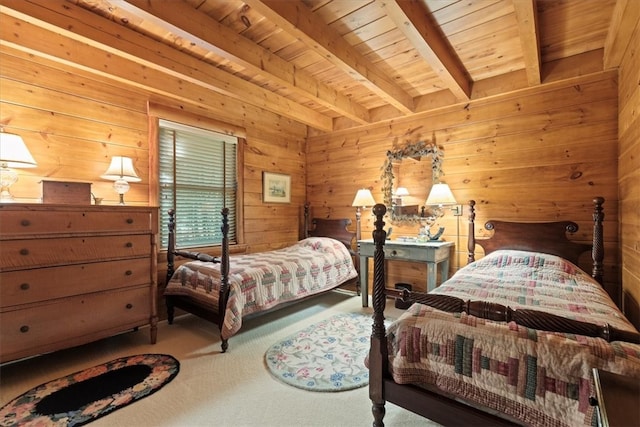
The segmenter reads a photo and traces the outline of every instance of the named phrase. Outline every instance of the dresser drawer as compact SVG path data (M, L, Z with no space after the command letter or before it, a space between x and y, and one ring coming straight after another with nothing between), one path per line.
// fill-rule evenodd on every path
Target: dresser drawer
M149 323L151 315L150 288L146 286L123 290L82 295L60 300L30 308L0 313L0 348L2 361L10 360L28 355L41 353L80 344Z
M155 229L155 224L152 224L152 216L148 210L128 210L124 207L122 211L112 209L104 212L97 207L84 210L61 210L57 211L45 210L0 210L0 235L5 239L23 235L35 235L85 233L104 233L121 232L125 233L142 232L147 232Z
M0 303L3 309L10 306L25 304L76 295L151 283L150 271L151 261L148 257L115 261L73 265L61 267L54 267L30 270L20 270L0 273Z
M151 237L147 235L118 235L114 236L99 236L39 239L35 240L5 240L0 245L0 270L4 271L25 268L35 268L67 264L82 263L97 260L109 260L147 256L151 257Z

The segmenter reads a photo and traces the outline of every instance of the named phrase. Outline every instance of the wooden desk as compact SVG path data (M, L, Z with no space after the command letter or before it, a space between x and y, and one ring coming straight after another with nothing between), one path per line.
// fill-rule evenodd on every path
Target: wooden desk
M596 399L593 403L597 406L598 414L598 426L605 427L640 426L640 382L636 379L613 373L597 369L592 369L596 391Z
M442 281L448 280L450 249L455 243L446 241L410 242L391 240L385 241L384 251L386 260L393 260L413 262L423 262L427 264L427 291L435 290L437 278L437 268L440 267ZM368 306L368 271L369 267L368 258L373 258L375 249L374 241L370 240L358 240L358 251L360 259L360 278L363 308Z

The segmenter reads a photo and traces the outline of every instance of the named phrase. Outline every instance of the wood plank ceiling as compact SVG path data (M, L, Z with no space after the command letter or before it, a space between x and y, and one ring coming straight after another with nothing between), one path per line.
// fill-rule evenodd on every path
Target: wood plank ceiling
M617 0L305 0L0 0L0 20L18 25L43 27L70 39L111 55L111 67L97 61L72 61L64 50L52 51L19 35L15 29L3 29L1 43L39 54L155 92L167 92L162 83L150 77L154 71L198 87L204 93L217 92L308 125L311 132L324 132L372 123L494 95L607 68L607 56L615 54L610 27ZM136 73L141 67L150 74Z

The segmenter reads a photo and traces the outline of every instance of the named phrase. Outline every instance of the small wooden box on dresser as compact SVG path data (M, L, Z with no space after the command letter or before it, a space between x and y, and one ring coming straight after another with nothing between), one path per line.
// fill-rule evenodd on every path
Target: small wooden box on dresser
M150 342L155 344L157 332L156 290L157 286L157 209L152 207L118 206L86 206L0 203L0 363L83 344L142 326L150 325Z

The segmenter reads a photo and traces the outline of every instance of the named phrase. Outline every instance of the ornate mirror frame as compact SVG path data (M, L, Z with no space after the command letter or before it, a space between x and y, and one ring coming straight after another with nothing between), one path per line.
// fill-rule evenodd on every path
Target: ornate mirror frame
M427 221L431 214L428 210L424 216L420 214L416 215L406 215L398 214L393 207L394 174L393 167L395 163L404 159L413 158L420 158L431 155L432 183L438 183L443 173L441 166L443 154L436 144L425 141L416 141L396 150L387 151L386 158L382 168L381 183L382 181L383 202L387 208L387 212L392 223L399 224L405 222L414 223L418 223Z

